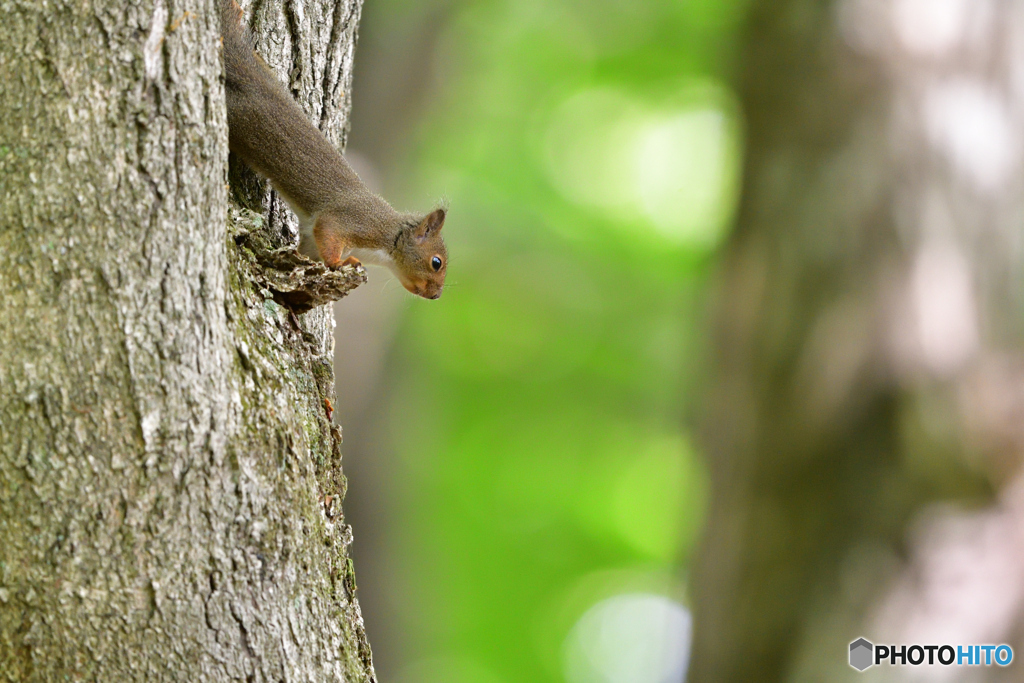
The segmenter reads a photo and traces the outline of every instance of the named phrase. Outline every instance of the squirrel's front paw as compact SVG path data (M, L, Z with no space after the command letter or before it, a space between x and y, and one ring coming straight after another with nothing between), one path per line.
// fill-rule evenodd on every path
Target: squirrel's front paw
M361 263L358 259L353 256L349 256L340 263L337 267L351 266L355 267L361 265Z

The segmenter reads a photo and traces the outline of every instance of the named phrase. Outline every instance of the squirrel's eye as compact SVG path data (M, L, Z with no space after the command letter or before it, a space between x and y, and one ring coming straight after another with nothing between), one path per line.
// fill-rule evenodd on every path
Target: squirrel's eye
M431 266L434 271L439 271L442 266L442 259L438 256L434 256L431 260Z

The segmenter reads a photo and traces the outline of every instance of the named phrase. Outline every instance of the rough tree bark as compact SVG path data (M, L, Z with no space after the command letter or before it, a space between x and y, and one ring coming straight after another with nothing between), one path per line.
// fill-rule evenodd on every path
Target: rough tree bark
M745 191L739 223L722 272L718 361L705 435L713 481L712 511L693 583L696 630L690 683L845 680L858 674L847 666L847 645L860 635L881 643L1019 643L1024 597L1024 496L1019 478L1024 382L1021 321L1024 93L1024 2L984 0L778 0L754 3L740 87L749 124ZM940 680L987 680L1016 673L1000 668L925 672L914 667L877 674Z
M268 193L271 220L229 206L226 133L216 0L54 1L0 0L0 502L0 679L15 681L96 680L373 681L374 675L347 551L352 535L341 515L340 430L329 422L333 388L331 307L314 307L361 283L362 272L330 272L277 251L284 214ZM359 0L257 1L248 13L267 61L288 79L301 104L337 144L344 137Z

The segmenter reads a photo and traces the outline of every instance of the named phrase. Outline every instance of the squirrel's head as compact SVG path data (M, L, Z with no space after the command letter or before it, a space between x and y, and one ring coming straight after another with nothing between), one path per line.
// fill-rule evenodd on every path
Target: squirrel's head
M395 266L394 271L405 288L412 293L428 299L436 299L441 296L446 274L448 254L441 233L446 214L444 209L438 208L421 219L408 221L400 231L396 238L392 255Z

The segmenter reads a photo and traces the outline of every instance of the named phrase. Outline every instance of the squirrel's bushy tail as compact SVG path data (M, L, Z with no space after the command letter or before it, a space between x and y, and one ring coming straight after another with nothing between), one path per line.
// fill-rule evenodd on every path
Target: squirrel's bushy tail
M221 0L221 27L226 86L230 90L244 87L246 83L273 79L254 51L253 40L248 28L243 21L243 11L235 0Z
M242 21L243 17L243 10L235 0L221 0L221 30L226 44L229 39L247 41L248 37L245 27Z

